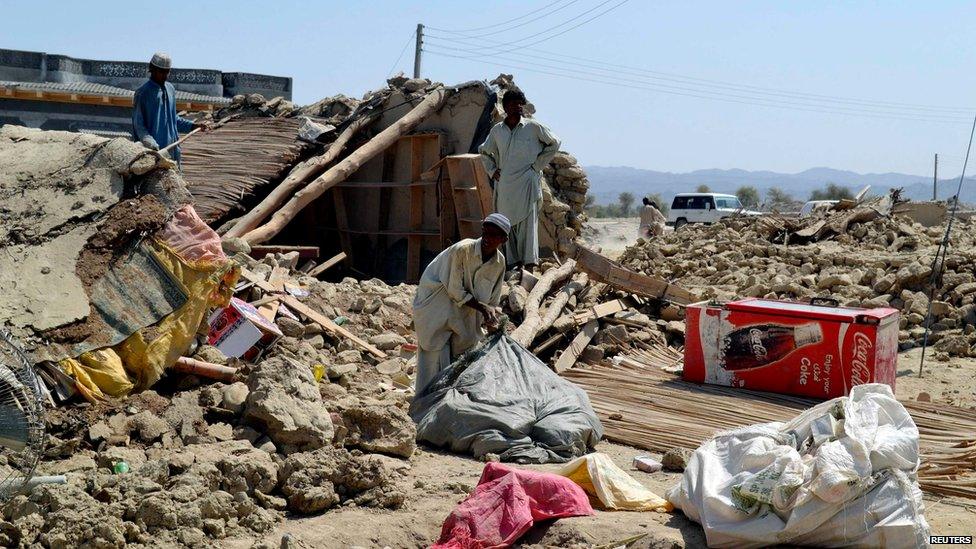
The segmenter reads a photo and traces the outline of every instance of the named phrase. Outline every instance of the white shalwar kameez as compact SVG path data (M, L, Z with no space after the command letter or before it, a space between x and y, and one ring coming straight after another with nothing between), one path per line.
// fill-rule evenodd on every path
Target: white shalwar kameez
M500 176L494 187L494 207L496 212L503 214L511 221L512 227L505 250L505 255L509 264L537 264L539 259L538 242L539 203L543 196L541 184L542 172L559 150L560 141L547 127L532 119L522 118L513 130L502 121L491 129L485 142L479 148L481 159L489 175L500 169Z
M448 367L456 357L473 347L485 337L480 313L465 304L472 298L491 308L500 303L502 284L506 266L504 257L499 249L489 261L482 261L481 238L463 240L442 251L424 270L413 305L414 321L419 345L415 386L418 393L443 369Z

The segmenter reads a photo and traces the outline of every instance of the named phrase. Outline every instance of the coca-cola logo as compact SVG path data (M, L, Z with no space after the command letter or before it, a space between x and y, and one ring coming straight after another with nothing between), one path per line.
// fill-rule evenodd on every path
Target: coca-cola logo
M853 343L851 365L851 379L852 385L867 384L870 379L870 372L868 366L868 356L870 351L873 347L873 343L868 336L862 333L856 333L853 338Z
M749 330L749 341L752 351L756 358L761 360L767 357L768 352L764 345L762 340L763 332L757 328L753 328Z

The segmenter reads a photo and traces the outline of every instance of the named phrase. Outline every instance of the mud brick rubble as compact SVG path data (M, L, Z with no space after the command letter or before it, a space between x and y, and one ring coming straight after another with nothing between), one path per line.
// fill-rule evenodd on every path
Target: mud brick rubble
M760 297L790 299L830 297L847 306L892 307L901 311L899 340L901 351L923 345L925 317L929 307L929 287L935 254L945 230L944 225L926 228L903 216L878 216L868 221L851 223L845 230L826 239L802 244L782 244L782 233L766 218L734 218L709 226L687 226L649 242L641 242L625 251L620 261L635 270L664 277L698 293L704 299L731 299L737 297ZM976 267L973 249L975 222L957 220L945 264L945 274L933 301L930 344L934 344L936 359L947 360L952 356L976 356ZM849 216L851 212L835 212L804 221L808 227L819 221L831 222Z
M400 507L404 502L403 482L416 446L414 425L407 414L409 393L395 387L389 374L377 373L376 361L321 332L321 328L282 317L278 320L285 335L255 365L224 358L216 348L206 346L197 351L195 359L240 365L239 382L219 383L184 375L165 378L155 387L116 403L75 405L52 410L47 419L50 441L39 474L68 474L69 484L43 486L3 504L0 526L0 546L40 544L47 547L112 547L169 544L202 547L229 536L258 537L272 529L286 517L320 513L337 506ZM412 287L391 287L376 281L330 283L298 279L310 288L309 302L330 313L341 311L349 316L348 326L382 349L394 349L407 341L395 331L408 325ZM384 372L406 371L406 361L396 356L386 361ZM129 474L112 474L117 462L128 464ZM319 363L326 368L320 382L314 376L313 367ZM275 257L266 257L256 268L276 266Z

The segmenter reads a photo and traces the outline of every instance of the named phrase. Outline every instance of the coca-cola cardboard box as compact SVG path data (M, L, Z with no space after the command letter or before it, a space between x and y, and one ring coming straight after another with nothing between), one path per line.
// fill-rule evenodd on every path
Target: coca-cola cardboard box
M807 303L750 298L726 303L704 302L689 305L686 312L686 336L684 360L684 380L826 399L847 395L854 385L869 383L886 383L894 389L897 363L899 311L891 308L862 309Z

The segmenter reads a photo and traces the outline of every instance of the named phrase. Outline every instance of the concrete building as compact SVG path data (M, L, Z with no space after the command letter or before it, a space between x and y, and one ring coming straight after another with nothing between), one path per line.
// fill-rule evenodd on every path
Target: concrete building
M131 134L131 105L134 91L148 79L148 62L88 60L40 52L0 49L0 125L13 124L44 129L75 131L111 136ZM224 73L218 70L173 68L168 79L176 88L177 110L210 111L227 104L234 95L257 93L269 98L280 96L291 100L292 78L238 72Z

